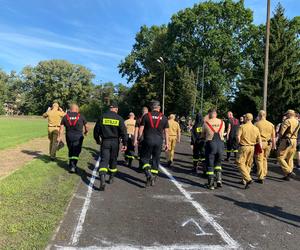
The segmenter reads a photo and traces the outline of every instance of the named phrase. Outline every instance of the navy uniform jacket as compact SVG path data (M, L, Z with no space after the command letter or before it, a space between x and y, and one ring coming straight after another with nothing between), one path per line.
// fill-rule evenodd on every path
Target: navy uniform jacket
M103 114L97 122L94 128L94 138L98 144L99 142L100 144L100 139L104 140L107 139L120 139L121 137L123 145L126 146L127 144L127 134L126 129L123 118L116 113L115 112L107 111L109 112Z

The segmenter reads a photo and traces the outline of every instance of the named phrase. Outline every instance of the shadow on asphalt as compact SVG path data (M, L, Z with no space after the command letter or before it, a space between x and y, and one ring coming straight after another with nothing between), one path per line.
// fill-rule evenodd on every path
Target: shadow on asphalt
M282 211L282 207L274 206L273 207L260 204L251 202L243 202L221 195L215 195L215 196L224 200L232 202L236 205L246 209L249 210L256 212L271 218L290 225L300 228L300 220L300 216ZM295 224L295 223L299 223L299 224Z

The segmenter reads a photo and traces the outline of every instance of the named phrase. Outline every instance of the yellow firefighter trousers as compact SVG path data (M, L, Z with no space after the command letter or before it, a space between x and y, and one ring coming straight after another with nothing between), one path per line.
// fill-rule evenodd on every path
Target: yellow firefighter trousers
M254 152L254 146L241 146L239 150L239 155L237 160L237 164L240 172L242 175L243 181L250 182L252 179L250 174L253 162Z
M168 153L167 151L167 160L173 162L175 153L175 149L177 141L177 136L169 136L169 145L170 149Z
M296 147L297 143L296 139L291 139L291 145L289 146L287 146L287 141L286 139L282 139L280 142L278 149L277 155L277 159L280 164L283 171L285 175L287 175L293 171L294 165L293 158L296 151Z
M49 151L50 157L54 158L55 156L56 158L57 144L57 140L59 132L58 128L56 127L49 127L48 130L48 136L50 143L49 147Z
M271 145L268 145L268 142L262 142L262 153L256 156L257 170L257 175L260 180L262 180L267 176L268 168L268 161L267 163L271 150Z

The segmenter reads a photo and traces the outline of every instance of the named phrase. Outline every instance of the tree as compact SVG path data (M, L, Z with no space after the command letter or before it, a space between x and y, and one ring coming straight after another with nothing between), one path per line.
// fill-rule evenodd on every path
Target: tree
M142 26L136 37L135 43L131 52L119 66L120 72L130 82L134 83L133 92L138 89L143 91L143 95L136 95L135 103L141 103L153 96L160 100L162 99L161 88L162 70L156 59L162 56L165 60L166 74L167 83L166 88L166 111L172 111L177 104L178 96L177 91L183 89L188 89L189 85L183 87L182 83L188 84L186 82L178 81L178 68L186 68L195 75L199 66L201 66L204 59L206 67L205 76L205 87L204 98L209 102L222 107L226 104L231 94L231 87L237 84L241 70L240 66L243 60L243 52L247 48L250 34L249 30L252 26L252 14L251 10L245 8L242 0L237 2L230 0L225 0L218 2L209 1L194 5L194 7L180 11L172 17L171 22L166 26L154 26L150 27ZM176 110L185 114L189 114L191 110L183 109ZM191 100L186 99L185 104ZM187 94L186 98L190 98Z
M94 76L88 69L80 65L75 65L63 60L51 60L49 61L42 61L35 67L28 66L23 69L21 77L27 90L27 104L30 112L37 114L44 112L46 108L50 106L53 101L58 101L62 107L67 108L71 102L76 102L79 106L87 102L90 96L92 88L92 80Z
M299 35L300 25L299 18L288 20L284 15L284 10L282 5L278 4L271 22L270 33L270 50L268 96L267 110L272 121L279 121L282 114L289 108L297 109L300 105L300 64L299 66L300 50ZM236 103L248 103L257 111L262 108L263 85L264 53L265 42L263 32L265 27L261 25L253 34L252 46L248 53L252 55L247 57L249 60L246 64L246 69L242 76L243 78L242 83L239 87L239 91Z

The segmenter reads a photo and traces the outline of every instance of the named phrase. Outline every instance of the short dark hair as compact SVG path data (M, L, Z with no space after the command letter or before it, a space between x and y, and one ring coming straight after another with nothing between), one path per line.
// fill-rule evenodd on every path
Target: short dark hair
M217 109L216 108L213 108L209 109L208 113L211 114L209 113L217 112Z
M150 103L150 107L152 111L154 109L160 107L160 102L156 100L152 100Z

